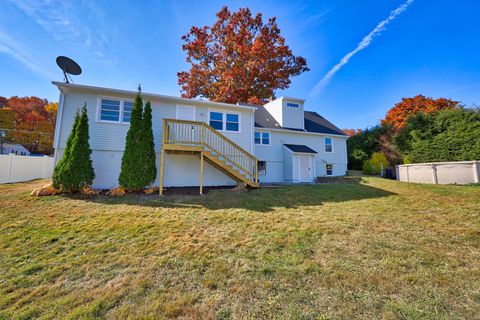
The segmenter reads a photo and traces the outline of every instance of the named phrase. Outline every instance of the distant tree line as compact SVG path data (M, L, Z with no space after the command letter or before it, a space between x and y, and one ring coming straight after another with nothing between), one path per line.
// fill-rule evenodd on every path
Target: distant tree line
M379 153L385 156L387 163L383 163L391 166L404 163L414 163L442 161L480 160L480 109L466 108L455 101L443 98L433 99L419 95L412 98L404 98L387 112L386 117L376 126L362 130L345 130L350 136L347 141L349 169L367 171L374 174L378 172L372 164L372 156L376 156L378 164Z
M48 100L33 96L29 97L21 97L15 96L8 98L0 97L0 129L4 132L5 136L3 142L23 145L27 149L32 153L53 154L53 146L54 132L58 102L48 102Z

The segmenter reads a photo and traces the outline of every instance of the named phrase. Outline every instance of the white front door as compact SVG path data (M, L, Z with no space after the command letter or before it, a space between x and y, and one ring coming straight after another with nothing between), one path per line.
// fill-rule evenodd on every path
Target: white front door
M298 157L299 171L299 181L302 182L312 182L313 180L313 165L312 156L308 155L299 155Z
M184 120L188 120L195 121L195 108L194 106L178 105L177 106L177 110L176 115L177 119Z

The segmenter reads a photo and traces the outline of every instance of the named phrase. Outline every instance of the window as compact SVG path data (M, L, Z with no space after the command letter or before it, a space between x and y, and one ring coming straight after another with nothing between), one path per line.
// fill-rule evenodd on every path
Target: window
M332 138L325 138L325 152L331 153L332 152L333 152Z
M333 165L331 164L326 164L326 175L328 176L332 176L333 174Z
M295 103L287 103L287 107L291 107L298 108L299 106L299 104Z
M258 161L258 174L261 175L266 175L266 161Z
M108 121L119 122L120 114L120 101L118 100L102 99L101 101L101 105L100 120L104 121Z
M129 101L124 101L123 116L123 122L125 122L130 123L132 108L133 110L133 102Z
M267 145L271 144L270 143L270 133L264 132L262 134L262 144Z
M220 131L239 132L240 130L240 115L235 113L229 113L217 112L211 111L210 113L209 124L215 129Z
M261 133L259 132L255 132L255 144L261 144Z
M226 130L229 131L234 131L238 132L239 130L239 115L237 114L226 114Z
M255 132L255 144L262 145L270 145L270 133L266 132Z
M217 130L223 130L223 113L217 112L210 112L210 126Z
M131 118L131 114L133 107L133 102L121 99L101 98L99 104L98 121L110 122L123 123L130 123Z

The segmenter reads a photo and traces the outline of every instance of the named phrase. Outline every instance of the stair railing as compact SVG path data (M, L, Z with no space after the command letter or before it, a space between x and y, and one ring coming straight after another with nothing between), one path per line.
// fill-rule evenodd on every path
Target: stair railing
M163 136L162 140L164 144L190 145L195 146L203 146L209 151L214 152L217 156L222 158L235 169L246 175L250 179L254 182L258 182L258 162L256 158L244 149L209 125L203 122L186 120L172 119L167 119L163 118Z

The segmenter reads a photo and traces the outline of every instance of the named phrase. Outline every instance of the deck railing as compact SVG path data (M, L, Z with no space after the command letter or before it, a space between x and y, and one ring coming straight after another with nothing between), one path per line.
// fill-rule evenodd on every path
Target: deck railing
M231 140L217 131L209 125L203 122L185 120L171 119L163 119L163 143L166 144L203 146L208 151L214 152L218 156L222 158L235 169L246 175L254 182L258 182L258 163L256 158L248 152Z

